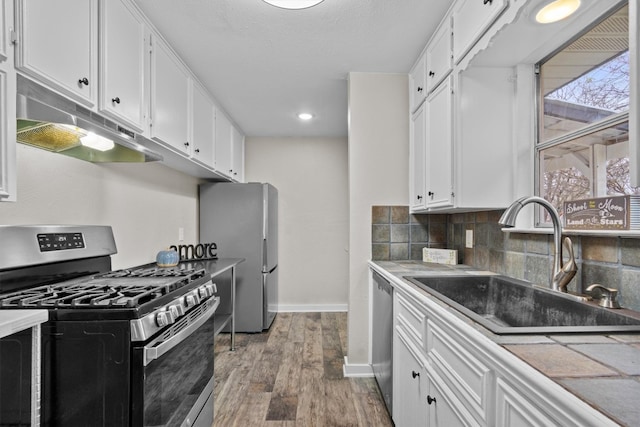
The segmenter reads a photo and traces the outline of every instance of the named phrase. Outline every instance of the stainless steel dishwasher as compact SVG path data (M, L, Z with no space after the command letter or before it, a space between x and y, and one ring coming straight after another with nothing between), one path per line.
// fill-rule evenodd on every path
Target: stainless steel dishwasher
M372 289L372 368L377 382L387 407L389 414L392 415L392 354L393 332L393 289L389 281L376 272L372 271L374 283Z

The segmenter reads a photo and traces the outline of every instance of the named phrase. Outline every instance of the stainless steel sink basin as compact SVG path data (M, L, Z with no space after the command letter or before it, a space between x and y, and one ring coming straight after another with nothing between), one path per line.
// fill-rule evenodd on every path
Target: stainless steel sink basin
M504 276L470 276L442 276L438 277L416 276L404 276L407 280L479 323L496 334L538 334L561 333L617 333L640 332L640 319L629 315L629 310L615 310L603 308L594 304L578 301L565 294L537 287L529 283Z

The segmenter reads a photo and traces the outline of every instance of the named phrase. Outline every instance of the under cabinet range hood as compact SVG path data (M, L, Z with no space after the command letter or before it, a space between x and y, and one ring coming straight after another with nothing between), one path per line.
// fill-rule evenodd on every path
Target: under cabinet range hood
M146 138L41 86L25 77L18 76L16 109L17 125L17 141L29 145L91 162L147 162L163 160L163 157L145 146L153 143Z

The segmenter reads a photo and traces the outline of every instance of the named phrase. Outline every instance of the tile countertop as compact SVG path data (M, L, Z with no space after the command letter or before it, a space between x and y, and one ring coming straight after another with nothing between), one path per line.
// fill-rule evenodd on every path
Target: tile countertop
M43 323L48 320L48 310L0 310L0 338L2 338Z
M416 289L463 320L473 328L512 353L575 395L622 425L633 426L640 426L640 343L640 334L625 334L523 335L496 335L444 303L402 278L406 275L431 275L435 276L469 274L494 274L464 265L452 266L426 263L415 261L369 261L372 265L381 268L407 285Z

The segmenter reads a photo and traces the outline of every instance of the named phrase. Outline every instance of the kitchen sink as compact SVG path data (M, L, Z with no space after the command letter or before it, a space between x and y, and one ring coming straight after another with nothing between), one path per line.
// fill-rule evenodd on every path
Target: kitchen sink
M596 303L579 301L573 296L539 287L527 282L505 276L467 276L404 276L407 280L479 323L496 334L599 333L619 333L640 332L640 314L629 310L618 310L599 307Z

